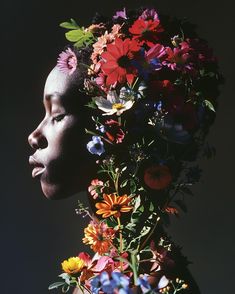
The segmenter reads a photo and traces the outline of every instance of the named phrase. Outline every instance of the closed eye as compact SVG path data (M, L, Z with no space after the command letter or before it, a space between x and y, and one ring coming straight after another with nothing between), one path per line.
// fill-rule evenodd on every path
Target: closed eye
M62 120L63 120L63 118L67 115L65 114L61 114L54 116L52 119L53 123L54 121L58 122Z

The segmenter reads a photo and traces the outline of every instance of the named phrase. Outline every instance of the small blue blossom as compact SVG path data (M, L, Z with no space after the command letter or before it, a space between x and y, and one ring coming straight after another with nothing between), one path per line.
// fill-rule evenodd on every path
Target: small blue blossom
M140 286L143 293L145 293L149 291L150 289L151 291L151 287L148 281L148 279L146 275L145 275L142 277L137 279L137 286Z
M91 281L91 292L94 294L98 294L100 290L101 291L108 294L116 293L115 290L118 290L118 293L123 294L133 294L133 293L129 287L129 278L119 272L113 272L110 277L108 273L107 272L103 272L98 276L94 277Z
M94 154L99 155L99 156L105 152L104 145L99 136L93 136L92 139L92 141L89 141L87 144L87 148L90 153Z
M100 280L99 276L95 276L95 277L91 279L90 283L91 287L91 290L93 294L98 294L100 290L101 286Z
M158 101L160 102L154 103L154 108L158 111L162 111L162 101Z
M98 130L102 133L105 133L106 129L104 125L100 125L98 126L97 124L96 129Z
M112 275L112 277L118 287L127 288L129 287L129 279L125 276L119 272L113 272Z

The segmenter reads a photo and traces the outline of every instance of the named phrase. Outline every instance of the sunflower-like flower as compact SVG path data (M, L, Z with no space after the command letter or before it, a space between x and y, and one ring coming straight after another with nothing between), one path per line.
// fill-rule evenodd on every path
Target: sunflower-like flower
M78 257L71 257L67 260L64 260L61 264L63 271L67 273L72 275L81 272L85 264L84 260Z
M101 222L99 223L92 221L88 226L88 227L84 229L85 236L83 239L83 243L90 245L90 246L92 250L100 255L107 253L112 244L112 240L114 239L115 235L115 230L112 228L108 227L105 223Z
M107 51L103 52L101 56L104 61L102 64L101 68L103 72L107 77L106 82L106 86L110 86L117 83L117 82L122 84L126 82L126 81L130 84L132 84L134 80L138 73L136 69L132 64L132 60L136 54L140 51L140 46L137 41L128 39L123 40L117 37L113 43L107 45Z
M122 196L118 196L114 194L103 194L104 201L102 202L96 203L96 205L95 205L98 210L95 212L100 215L102 214L102 217L105 218L112 216L118 218L120 217L122 212L127 212L131 211L133 207L129 205L129 204L131 200L126 194Z
M96 104L99 109L105 112L103 115L112 115L116 113L118 116L122 114L125 111L129 109L133 106L134 102L133 98L128 100L118 97L117 92L114 90L111 91L109 91L107 95L107 99L104 98L100 96L98 97L94 97L93 100Z

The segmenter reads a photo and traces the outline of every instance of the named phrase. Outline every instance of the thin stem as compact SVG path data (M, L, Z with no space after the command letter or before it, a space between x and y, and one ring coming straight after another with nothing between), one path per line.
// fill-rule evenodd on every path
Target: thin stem
M153 227L149 234L140 247L139 251L140 250L143 249L146 244L154 232L157 226L160 219L160 217L157 217L156 222Z
M120 245L120 249L119 247L120 252L120 256L123 252L123 242L122 233L121 226L121 222L119 217L117 217L119 231ZM123 271L123 263L121 260L120 263L121 271Z

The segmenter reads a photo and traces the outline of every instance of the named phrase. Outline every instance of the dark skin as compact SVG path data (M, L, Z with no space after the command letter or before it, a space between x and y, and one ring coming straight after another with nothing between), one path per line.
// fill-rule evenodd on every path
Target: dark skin
M45 115L43 119L34 131L29 135L28 140L30 145L34 151L33 155L29 159L30 164L34 167L32 177L40 179L41 187L45 196L50 199L59 199L69 197L76 193L87 189L92 178L92 175L95 171L95 165L94 160L87 150L86 145L88 139L85 135L83 120L81 116L81 105L79 105L79 94L77 85L77 81L79 77L79 71L70 76L61 72L55 67L49 75L46 81L44 91L43 102L45 110Z
M55 67L48 76L44 90L43 102L45 110L45 115L43 119L34 131L29 135L28 140L30 145L34 151L33 155L29 159L30 164L34 167L32 177L40 179L41 187L44 194L48 199L59 199L68 197L78 192L86 190L90 183L96 174L96 167L94 155L90 155L86 147L90 137L85 135L84 129L87 118L84 107L79 99L78 87L77 82L79 78L79 71L70 76L61 72ZM186 265L181 264L182 257L180 255L180 251L176 250L179 255L177 271L190 283L191 289L186 290L185 293L194 294L200 293L198 288ZM91 208L95 212L94 200L90 197ZM163 232L156 232L156 239L161 235L166 234ZM153 286L155 283L155 277L149 280ZM79 289L75 289L74 294L82 293ZM137 287L133 292L138 293Z

